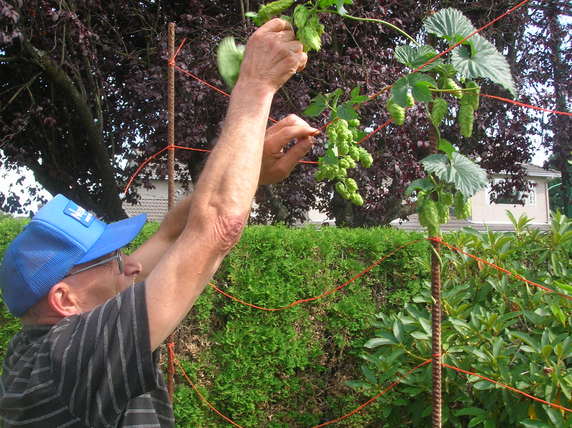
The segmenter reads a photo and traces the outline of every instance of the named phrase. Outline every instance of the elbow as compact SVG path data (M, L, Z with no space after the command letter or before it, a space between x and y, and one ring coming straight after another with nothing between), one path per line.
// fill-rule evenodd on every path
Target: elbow
M247 221L247 215L241 214L243 215L237 214L236 215L228 214L226 215L220 215L215 219L212 231L214 243L219 250L225 254L229 252L239 241Z

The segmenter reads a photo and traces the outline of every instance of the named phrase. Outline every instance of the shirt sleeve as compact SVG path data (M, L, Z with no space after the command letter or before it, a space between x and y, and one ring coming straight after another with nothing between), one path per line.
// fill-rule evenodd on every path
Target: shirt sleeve
M145 283L140 283L127 289L102 305L89 312L62 320L50 333L50 344L51 363L57 394L68 406L70 412L91 427L115 426L130 400L157 387L157 369L150 347L148 319L145 297Z

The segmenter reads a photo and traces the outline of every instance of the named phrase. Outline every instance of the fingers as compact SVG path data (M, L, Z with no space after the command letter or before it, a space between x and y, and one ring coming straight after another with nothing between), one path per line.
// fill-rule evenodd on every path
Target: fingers
M308 59L301 43L295 39L295 34L292 27L287 21L279 19L273 19L258 29L250 38L248 42L244 59L241 66L240 79L260 86L261 90L267 90L274 93L295 73L304 69Z
M319 134L319 130L311 126L302 119L295 115L289 115L267 130L265 151L272 154L280 152L284 146L294 139L304 139Z
M274 18L263 25L256 31L265 32L284 32L288 31L294 34L293 26L287 21L283 19L278 18Z
M306 137L298 140L296 144L292 147L278 160L278 164L283 164L283 167L287 169L289 173L295 166L296 166L297 162L303 158L311 149L314 143L314 137Z
M301 159L309 152L313 145L313 137L307 137L302 139L301 139L290 149L285 153L280 153L263 158L262 167L259 182L261 184L274 184L283 180L289 176L292 171L297 165L300 159Z

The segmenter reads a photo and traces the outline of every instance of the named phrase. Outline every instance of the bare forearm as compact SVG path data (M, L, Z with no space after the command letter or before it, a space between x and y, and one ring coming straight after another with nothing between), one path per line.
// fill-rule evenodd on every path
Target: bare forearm
M267 23L253 34L249 40L241 70L241 76L232 94L223 130L215 148L212 152L194 190L188 218L182 231L178 232L181 224L178 215L172 225L170 220L164 225L166 232L160 235L180 234L172 246L165 245L170 238L159 239L165 249L163 256L147 278L146 292L150 331L150 340L153 350L172 331L192 306L228 251L237 241L246 222L260 174L266 124L273 95L294 72L303 68L307 59L300 43L295 41L292 27L285 21L275 19Z
M248 214L258 182L266 124L273 95L272 91L263 91L258 87L239 81L233 92L223 130L215 148L209 158L193 194L193 206L190 212L201 209L209 210L207 215L220 215L221 213Z

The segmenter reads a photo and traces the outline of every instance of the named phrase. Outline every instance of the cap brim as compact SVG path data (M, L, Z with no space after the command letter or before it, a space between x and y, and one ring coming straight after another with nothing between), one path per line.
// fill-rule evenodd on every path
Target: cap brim
M145 213L140 215L118 221L114 223L108 224L104 231L98 239L81 259L76 264L84 263L93 260L110 253L127 245L137 236L143 227L147 217Z

